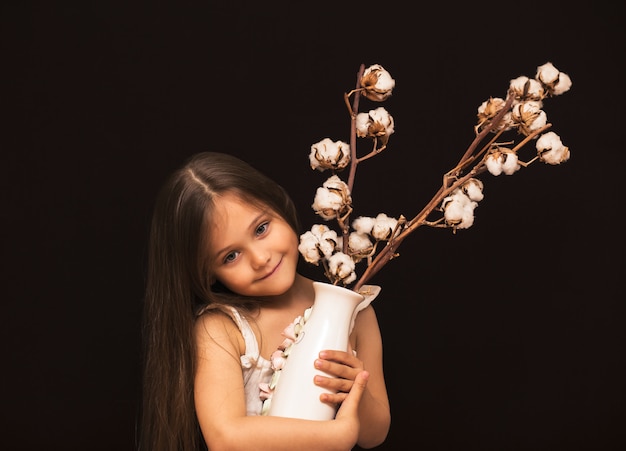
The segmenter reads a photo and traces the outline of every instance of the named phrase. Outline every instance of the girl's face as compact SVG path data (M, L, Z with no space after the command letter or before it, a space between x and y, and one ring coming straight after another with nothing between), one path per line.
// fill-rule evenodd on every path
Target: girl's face
M288 223L272 211L254 206L231 194L226 194L216 200L216 209L208 227L213 227L209 234L209 254L212 276L233 292L248 296L270 296L284 294L294 283L299 256L298 249L298 237Z

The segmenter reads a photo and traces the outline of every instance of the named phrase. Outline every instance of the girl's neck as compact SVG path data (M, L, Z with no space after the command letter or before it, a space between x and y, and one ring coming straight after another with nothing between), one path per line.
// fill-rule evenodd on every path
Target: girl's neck
M263 308L292 309L305 309L312 305L314 297L313 281L299 274L296 274L293 285L286 292L280 295L264 298Z
M304 314L305 310L313 304L315 294L311 280L297 274L294 283L290 289L282 295L264 298L257 313L254 317L257 327L258 325L257 339L260 344L261 350L261 355L268 360L272 354L284 340L283 330L299 316Z

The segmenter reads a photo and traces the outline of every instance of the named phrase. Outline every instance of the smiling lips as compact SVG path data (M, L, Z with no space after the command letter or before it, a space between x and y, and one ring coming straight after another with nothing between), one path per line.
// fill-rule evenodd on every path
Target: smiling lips
M282 257L281 259L277 265L268 273L260 278L259 280L264 280L266 279L276 272L282 262Z

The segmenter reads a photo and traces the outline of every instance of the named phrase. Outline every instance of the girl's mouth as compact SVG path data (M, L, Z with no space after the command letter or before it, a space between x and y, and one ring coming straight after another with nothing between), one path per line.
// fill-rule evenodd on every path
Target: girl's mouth
M268 278L274 274L278 269L281 265L282 261L282 257L281 259L275 267L268 273L260 278L259 280L264 280Z

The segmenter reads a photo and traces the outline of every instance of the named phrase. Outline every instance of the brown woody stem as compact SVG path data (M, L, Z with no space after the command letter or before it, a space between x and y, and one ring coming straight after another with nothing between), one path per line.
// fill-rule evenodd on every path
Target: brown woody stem
M447 196L471 178L486 171L484 159L478 158L486 152L502 133L501 129L477 153L476 150L481 142L499 125L507 112L511 109L515 96L510 92L504 106L489 124L478 133L461 158L455 168L445 174L443 178L442 185L424 208L406 224L406 226L399 235L389 240L387 244L371 262L352 288L357 291L385 266L388 262L398 256L397 250L403 241L412 233L423 225L439 224L440 220L434 222L428 221L428 217L443 201ZM514 150L521 148L539 133L549 128L549 124L525 138ZM472 170L461 176L462 172L474 163Z

